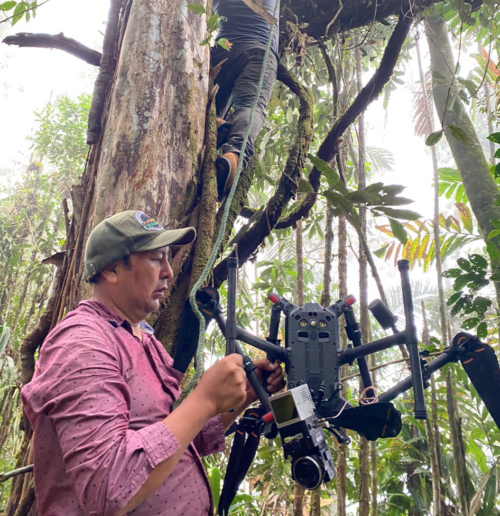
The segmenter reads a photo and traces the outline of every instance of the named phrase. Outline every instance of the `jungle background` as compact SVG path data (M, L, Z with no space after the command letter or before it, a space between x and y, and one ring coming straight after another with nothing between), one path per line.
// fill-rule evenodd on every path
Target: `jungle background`
M273 290L299 304L315 301L325 305L352 292L358 299L357 308L366 342L385 334L367 312L367 301L381 297L402 320L402 304L396 260L409 259L421 347L433 359L460 329L476 334L500 353L498 312L500 209L498 199L500 144L498 101L498 5L497 1L393 2L351 1L330 2L293 0L281 10L282 64L253 162L241 177L219 260L211 279L225 298L224 260L237 244L242 266L239 276L238 315L240 325L263 337L271 314L267 294ZM37 350L50 327L89 292L81 288L81 241L95 223L118 209L139 208L173 226L189 223L199 226L202 242L211 242L220 228L221 211L216 212L213 177L214 131L207 44L216 32L218 21L204 1L194 7L178 0L150 3L141 0L104 2L51 0L45 5L35 2L0 1L0 69L2 90L0 108L0 512L6 515L36 515L32 474L24 469L31 464L30 431L22 416L19 389L31 379ZM460 365L450 364L435 375L426 392L429 422L413 419L411 393L395 401L404 418L401 435L372 444L352 433L349 447L330 441L338 472L336 480L313 492L305 492L292 481L278 441L262 441L255 461L232 507L231 514L332 515L488 516L500 513L500 433ZM149 23L168 8L174 24L162 28L162 37L145 42L152 48L163 38L175 52L188 48L186 57L170 57L173 70L159 72L149 61L135 87L144 91L151 85L177 84L175 104L159 101L169 96L163 88L155 106L143 106L141 94L122 95L128 64L140 65L143 49L131 46L126 34L140 33L139 14ZM162 343L173 352L179 316L176 312L209 257L202 245L175 254L175 278L162 311L151 320ZM4 38L26 32L64 34L90 46L77 57L55 50L18 48ZM397 348L370 357L370 365L381 393L409 373L406 356ZM214 496L218 500L228 456L228 452L205 460ZM208 365L225 353L221 332L208 329L203 360ZM129 101L141 107L141 134L127 141ZM345 367L342 374L348 398L356 399L360 391L356 367ZM112 161L102 158L114 145L118 148ZM170 128L159 130L162 115Z

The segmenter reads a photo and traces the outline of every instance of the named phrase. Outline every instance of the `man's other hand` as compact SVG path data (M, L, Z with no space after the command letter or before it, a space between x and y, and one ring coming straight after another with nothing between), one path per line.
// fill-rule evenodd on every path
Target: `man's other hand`
M285 388L285 382L283 372L281 365L277 362L273 363L266 359L261 359L253 361L253 362L256 367L255 372L261 382L263 377L262 372L265 371L270 373L265 386L267 391L271 394L275 394ZM257 396L247 380L247 398L246 400L247 406L257 400Z

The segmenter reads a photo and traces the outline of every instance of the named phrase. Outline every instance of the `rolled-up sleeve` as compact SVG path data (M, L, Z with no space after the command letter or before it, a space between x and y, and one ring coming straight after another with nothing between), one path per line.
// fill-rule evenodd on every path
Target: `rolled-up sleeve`
M214 417L215 418L210 419L194 440L193 443L199 455L204 456L224 451L225 447L225 440L223 423L221 414Z
M44 346L44 366L40 375L23 389L23 397L30 419L40 413L49 416L54 426L62 452L65 468L70 478L82 508L87 515L114 515L124 507L142 486L156 466L176 453L180 448L178 441L168 428L161 421L136 431L129 429L130 390L121 373L116 355L98 332L86 327L80 329L76 326L66 329L53 341Z

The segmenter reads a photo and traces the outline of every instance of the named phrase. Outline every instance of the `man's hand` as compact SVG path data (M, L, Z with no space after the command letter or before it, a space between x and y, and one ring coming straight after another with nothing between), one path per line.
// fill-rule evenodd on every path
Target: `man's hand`
M274 394L282 390L285 386L285 382L282 368L278 362L273 363L266 359L260 359L253 362L256 367L255 372L261 383L263 377L262 372L266 371L271 373L268 378L265 386L267 391L271 394ZM246 406L257 400L257 396L248 381L246 387L247 393Z
M246 375L242 366L243 360L241 356L237 354L232 354L223 358L207 370L202 376L198 385L191 395L202 397L207 405L212 408L211 412L213 416L226 412L241 405L245 401L246 393Z

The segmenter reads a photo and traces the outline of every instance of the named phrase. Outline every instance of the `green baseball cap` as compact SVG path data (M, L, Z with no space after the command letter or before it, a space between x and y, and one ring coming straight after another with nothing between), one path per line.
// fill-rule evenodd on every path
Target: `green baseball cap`
M196 237L196 231L193 227L171 230L166 230L156 221L141 211L129 210L109 217L98 224L90 234L86 245L84 279L88 282L106 267L132 253L157 249L169 245L182 245L192 243Z

